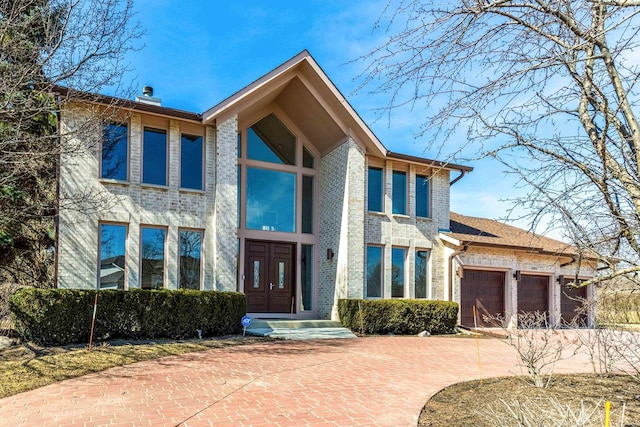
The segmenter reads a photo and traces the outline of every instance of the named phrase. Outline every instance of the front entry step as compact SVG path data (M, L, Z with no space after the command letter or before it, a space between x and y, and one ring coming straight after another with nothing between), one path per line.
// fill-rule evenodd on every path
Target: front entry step
M257 336L264 336L274 338L296 340L329 339L348 338L357 338L349 329L342 327L339 321L321 320L279 320L255 319L246 330L246 334Z

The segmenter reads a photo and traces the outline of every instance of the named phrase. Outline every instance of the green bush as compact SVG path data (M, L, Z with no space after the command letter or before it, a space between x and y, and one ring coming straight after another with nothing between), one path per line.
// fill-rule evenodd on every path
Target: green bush
M362 331L366 334L417 334L422 331L426 331L432 334L452 333L456 325L458 310L458 304L454 302L423 300L375 300L341 299L338 303L338 310L342 325L356 332Z
M241 293L185 290L174 291L164 290L131 290L127 291L105 290L99 292L94 335L94 340L115 339L152 339L159 338L180 339L197 336L197 329L202 330L202 336L215 336L238 333L242 330L240 321L246 310L245 296ZM10 299L10 307L15 329L22 339L44 345L61 345L88 342L96 290L45 289L25 288L15 292Z

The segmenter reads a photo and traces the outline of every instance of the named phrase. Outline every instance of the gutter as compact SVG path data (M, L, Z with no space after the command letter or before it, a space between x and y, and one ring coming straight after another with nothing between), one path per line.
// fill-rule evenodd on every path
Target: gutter
M460 180L465 176L467 171L463 169L459 169L460 175L454 179L450 182L450 186L454 185L454 184Z

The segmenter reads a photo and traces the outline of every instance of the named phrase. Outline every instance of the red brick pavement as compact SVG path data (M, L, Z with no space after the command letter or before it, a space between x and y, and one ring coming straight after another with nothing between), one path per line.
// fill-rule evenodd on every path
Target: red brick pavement
M514 350L498 339L478 340L481 363L479 368L475 339L444 337L372 337L356 339L274 342L219 349L143 362L61 382L0 400L0 426L358 426L415 426L421 409L428 398L444 387L456 382L484 377L508 375L520 372ZM587 360L574 358L559 363L555 371L585 371Z

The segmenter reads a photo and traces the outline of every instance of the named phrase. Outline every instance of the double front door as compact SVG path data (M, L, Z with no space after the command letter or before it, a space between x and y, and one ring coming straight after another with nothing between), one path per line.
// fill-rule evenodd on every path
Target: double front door
M293 301L295 288L294 284L295 272L294 264L295 258L295 244L288 243L257 241L247 240L245 246L246 259L245 264L245 276L244 289L247 300L247 311L253 313L289 313L295 306Z

